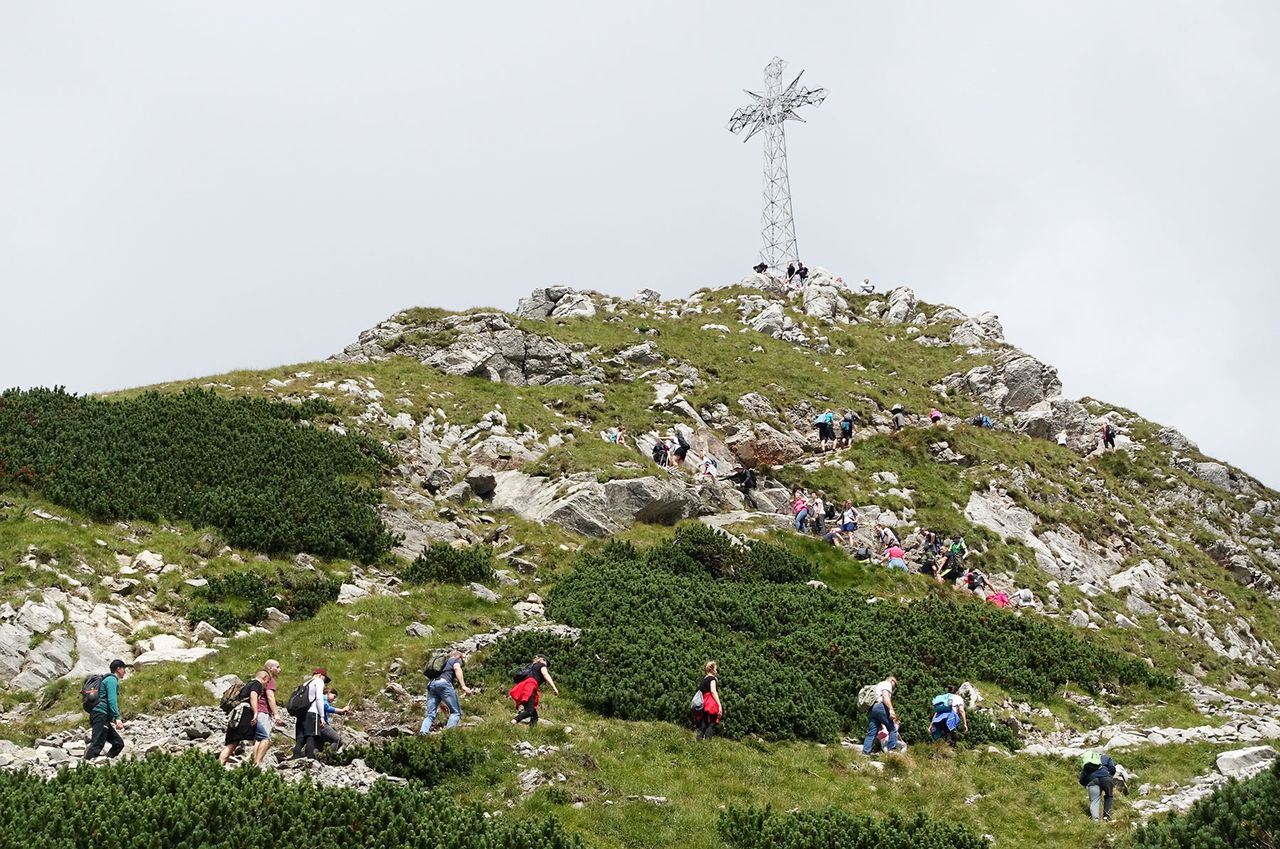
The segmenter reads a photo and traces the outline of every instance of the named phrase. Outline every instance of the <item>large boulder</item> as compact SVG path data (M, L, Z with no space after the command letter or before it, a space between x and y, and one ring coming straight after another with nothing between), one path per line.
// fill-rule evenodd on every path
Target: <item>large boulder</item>
M1277 758L1277 751L1270 746L1257 746L1220 753L1216 759L1216 765L1219 772L1225 776L1243 779L1250 777L1260 772L1271 764Z
M1095 447L1098 441L1097 431L1090 413L1083 405L1076 401L1061 396L1057 396L1037 403L1028 409L1015 413L1014 420L1018 428L1029 436L1054 441L1060 433L1067 433L1067 445L1080 454L1086 454Z
M1191 470L1194 476L1224 490L1233 491L1237 488L1235 477L1228 468L1217 462L1198 462L1193 465Z
M1198 450L1197 445L1175 428L1167 426L1162 428L1155 434L1155 438L1160 442L1172 449L1179 451L1194 451Z
M604 373L587 355L551 338L527 333L513 326L508 318L500 314L485 313L450 317L449 324L456 337L451 343L426 355L421 362L453 375L483 377L492 381L516 385L592 385L604 381Z
M793 438L764 422L755 422L751 428L743 428L726 440L726 446L743 466L750 468L760 465L781 466L799 459L804 456L804 447Z
M1028 410L1043 401L1060 395L1062 386L1055 369L1027 355L1016 355L997 365L978 366L963 375L952 375L943 382L950 388L966 390L982 399L1000 411L1014 413Z
M749 321L749 325L753 330L770 335L777 335L784 329L786 317L782 305L778 303L772 303Z
M899 324L907 321L916 314L917 299L913 290L904 286L893 289L888 295L888 307L882 319L886 324Z
M829 272L824 269L817 269L806 280L801 291L801 300L804 311L807 315L823 319L833 319L837 316L847 314L849 309L848 303L842 296L841 289Z
M600 482L595 473L575 474L559 480L527 475L518 471L506 471L496 474L493 503L496 508L509 509L526 520L557 525L586 536L605 537L638 522L672 524L680 519L695 516L699 511L699 501L695 492L673 479L648 477Z
M986 341L1004 341L1003 329L998 317L994 313L987 312L976 316L965 318L962 323L953 328L950 338L951 344L969 347L979 347ZM934 320L939 320L937 315Z

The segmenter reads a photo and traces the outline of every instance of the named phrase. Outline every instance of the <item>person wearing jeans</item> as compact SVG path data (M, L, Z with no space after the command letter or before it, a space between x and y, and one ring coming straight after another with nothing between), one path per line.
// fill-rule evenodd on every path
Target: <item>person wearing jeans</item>
M892 751L898 748L898 718L892 702L892 693L896 685L896 678L892 676L875 686L876 700L869 712L869 726L863 747L863 755L871 755L874 744L882 728L886 729L888 735L882 746L884 751Z
M1114 778L1118 768L1115 763L1108 755L1095 751L1088 751L1082 757L1082 765L1079 783L1087 789L1092 820L1110 821L1113 804Z
M463 669L464 657L461 651L456 649L451 652L442 672L429 682L427 689L427 711L419 733L425 735L430 733L440 704L443 700L449 711L449 717L445 725L446 729L456 727L460 722L462 712L458 695L454 685L455 682L462 687L463 693L469 695L474 691L466 685Z

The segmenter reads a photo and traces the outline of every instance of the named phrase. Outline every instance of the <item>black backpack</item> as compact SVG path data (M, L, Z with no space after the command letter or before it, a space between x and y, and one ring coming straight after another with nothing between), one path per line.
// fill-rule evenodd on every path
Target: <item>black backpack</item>
M447 662L450 654L449 650L445 649L435 649L428 656L424 666L423 673L425 677L432 680L443 674Z
M513 673L513 683L519 683L533 676L534 674L535 668L534 664L530 664L516 669Z
M311 680L308 680L299 685L291 694L286 704L286 710L289 715L295 718L301 718L307 715L311 700L308 695L308 688Z
M95 709L100 700L100 689L105 676L101 674L96 674L87 677L84 682L81 689L82 705L84 711L91 712Z

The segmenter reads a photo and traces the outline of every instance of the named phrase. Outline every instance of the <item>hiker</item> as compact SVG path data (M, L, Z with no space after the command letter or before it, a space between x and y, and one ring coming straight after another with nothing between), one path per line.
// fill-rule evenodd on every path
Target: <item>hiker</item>
M874 686L875 698L868 715L869 721L868 732L864 741L863 755L871 755L873 746L883 729L888 734L883 738L882 747L884 751L892 751L898 748L898 717L892 703L893 692L897 685L896 677L892 676Z
M1081 759L1081 770L1078 783L1088 790L1090 814L1094 821L1100 820L1100 801L1101 803L1101 820L1110 822L1113 803L1114 780L1117 770L1115 762L1106 754L1096 751L1086 751Z
M340 708L336 707L337 691L332 687L326 687L324 693L325 697L324 710L324 725L321 729L320 739L317 746L320 751L330 744L336 752L343 744L340 734L333 726L332 717L339 714L345 715L350 712L350 705Z
M851 500L846 500L842 511L840 515L840 524L839 531L845 535L846 545L851 547L854 542L854 534L857 529L858 512L853 505Z
M790 285L796 273L796 266L794 262L789 262L786 271L787 271L786 280Z
M823 437L825 444L825 450L833 450L836 442L835 421L834 413L831 409L827 409L823 415Z
M873 283L867 278L865 278L861 286L861 292L867 294L874 293L875 287Z
M746 468L740 465L736 465L731 473L726 479L733 483L745 498L750 490L755 489L757 485L757 481L754 471Z
M935 426L940 425L942 418L942 413L936 408L932 408L929 414L930 421Z
M1068 434L1066 430L1061 430L1056 437L1056 441L1059 446L1068 447Z
M520 672L521 680L512 687L509 694L517 706L517 712L510 724L514 725L528 719L530 727L535 727L539 719L537 708L540 702L540 685L544 682L550 685L555 694L559 695L558 688L549 672L546 658L542 655L535 655L532 662Z
M690 449L690 446L681 430L677 428L674 431L677 442L677 447L671 453L671 466L678 467L682 465Z
M820 490L815 495L810 505L809 512L813 528L814 534L820 536L824 534L825 530L825 522L826 506L823 494Z
M710 741L714 734L715 726L721 722L723 706L718 688L718 667L716 661L708 660L704 666L704 677L700 683L691 704L691 718L696 729L695 741Z
M907 415L905 409L899 404L895 404L891 409L892 418L891 419L891 426L894 433L898 432L907 426Z
M765 262L761 262L754 266L753 267L753 271L758 274L764 274L768 270L768 266Z
M454 649L449 654L442 671L430 681L427 687L427 707L425 717L420 729L420 734L425 735L430 733L440 704L443 700L450 712L445 725L445 730L458 726L462 715L459 698L454 684L461 686L464 695L471 695L474 691L466 684L463 669L465 660L462 650Z
M796 489L793 501L793 509L795 524L795 530L798 532L803 532L808 515L809 505L807 493L802 489Z
M875 526L875 532L882 553L891 546L899 546L900 542L894 531L887 527L877 523Z
M84 760L88 761L98 757L105 745L111 744L106 757L115 759L123 749L125 743L119 731L124 729L119 704L119 684L126 676L128 667L122 659L114 659L109 665L109 674L102 676L97 685L97 700L90 711L91 740L84 754Z
M852 411L846 410L839 424L839 439L837 444L846 448L850 446L853 432L854 419Z
M704 477L708 477L714 480L718 479L718 462L711 454L706 454L700 466L700 474Z
M942 544L941 540L937 534L931 530L922 528L921 533L923 542L924 554L928 560L936 561L942 550Z
M238 749L241 743L253 741L251 752L254 765L260 765L270 747L270 736L277 720L277 711L275 705L275 690L280 666L275 660L268 660L264 667L240 689L236 705L229 714L223 749L218 758L220 763L225 765Z
M661 467L667 467L669 458L669 446L664 438L659 437L654 444L651 454L653 461Z
M963 561L966 551L963 540L959 535L955 535L950 545L945 549L938 573L938 581L944 580L953 583L961 578L964 573Z
M984 596L989 585L986 575L976 568L971 568L964 574L964 579L965 587L969 590L980 596Z
M314 760L317 741L321 736L322 729L326 727L324 707L325 702L324 689L331 681L324 668L315 668L312 677L306 685L307 708L305 714L296 718L295 743L292 755L295 759L302 756Z
M1105 422L1100 429L1103 445L1103 451L1115 449L1116 430L1110 422Z
M888 546L880 561L891 569L900 569L905 572L909 572L905 559L905 553L903 549L896 544Z
M959 725L962 733L967 734L968 730L964 699L957 694L958 687L952 686L947 693L935 697L932 703L933 715L929 729L931 737L934 741L943 739L953 748L956 744L956 729Z
M809 270L801 260L797 260L796 276L802 284L807 278L809 274Z

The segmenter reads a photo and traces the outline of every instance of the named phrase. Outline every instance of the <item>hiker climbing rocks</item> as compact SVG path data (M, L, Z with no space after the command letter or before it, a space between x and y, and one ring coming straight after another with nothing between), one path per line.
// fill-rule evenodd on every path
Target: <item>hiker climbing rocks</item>
M840 515L840 532L845 535L845 545L852 547L854 540L854 534L857 529L858 512L850 500L846 500L842 511Z
M661 467L667 467L668 465L670 448L667 442L664 438L659 437L656 441L652 449L651 455L654 462Z
M343 744L341 737L333 724L332 717L340 714L344 715L350 712L350 705L340 708L336 706L337 692L334 687L326 687L324 693L325 697L324 710L324 724L321 729L320 739L318 743L318 749L323 750L327 745L331 745L336 752Z
M1115 444L1116 430L1110 422L1105 422L1100 429L1100 433L1103 445L1103 451L1115 449Z
M874 700L869 710L868 716L869 724L863 747L863 755L871 755L875 743L879 738L884 751L894 751L899 747L898 732L898 717L894 708L892 698L897 682L896 677L891 676L873 686Z
M793 498L793 510L796 532L803 532L809 511L809 501L807 493L802 489L797 489Z
M1079 778L1079 784L1088 790L1090 814L1093 820L1110 821L1113 804L1114 780L1117 770L1115 762L1106 754L1096 751L1086 751L1081 759L1081 770Z
M516 704L517 712L510 724L517 724L527 719L531 728L537 725L539 718L537 709L540 702L540 685L545 682L550 685L555 694L559 695L558 688L549 672L546 657L537 654L530 664L519 671L516 677L520 680L509 690L509 695Z
M887 565L889 569L899 569L905 572L909 572L905 559L905 553L903 549L896 544L888 546L881 560L883 564Z
M988 580L985 574L976 568L969 568L964 575L964 580L965 588L978 595L985 597L987 589L989 585Z
M109 671L106 675L90 677L82 690L82 698L90 713L91 740L83 756L86 761L97 758L104 747L109 743L108 758L115 758L123 750L125 743L119 731L124 729L119 704L119 684L127 675L127 666L123 660L115 659L109 665Z
M809 508L809 512L813 529L813 533L820 536L825 533L826 503L822 491L817 491L814 496Z
M936 408L932 408L929 414L930 421L935 426L939 425L942 420L942 413Z
M900 542L897 536L893 530L883 525L877 523L875 526L875 533L882 553L892 546L899 546Z
M712 455L708 454L704 456L700 466L700 475L714 480L718 479L718 462Z
M438 674L431 679L427 687L427 705L425 717L420 729L421 734L426 735L431 731L440 703L444 702L449 712L449 716L444 729L456 727L460 722L462 713L455 683L462 688L463 694L470 695L474 692L466 683L463 669L465 658L460 650L454 649L449 654Z
M755 489L757 485L756 475L753 470L744 467L740 465L736 465L731 473L726 479L733 483L745 498L749 491Z
M895 404L891 409L891 425L893 432L898 432L907 426L907 415L904 407L900 404Z
M676 427L674 434L677 444L673 451L671 451L671 458L670 465L674 467L678 467L682 465L690 449L690 446L681 430Z
M331 681L324 668L316 668L313 672L311 679L290 697L289 710L296 720L295 741L292 758L304 757L314 760L317 742L321 736L321 730L326 726L324 707L325 702L324 689Z
M975 426L987 429L992 429L994 426L992 420L985 413L977 416L972 420L972 424Z
M839 423L839 439L837 443L838 447L850 447L853 433L854 417L852 411L846 410Z
M935 741L943 738L953 748L956 744L956 727L960 727L962 733L968 733L967 717L963 698L957 694L957 687L952 686L947 693L936 696L932 703L933 714L929 729L931 738Z
M695 741L711 740L714 734L715 728L721 721L723 713L723 705L718 688L718 669L716 661L710 659L704 666L704 676L690 704L692 720L696 730Z

